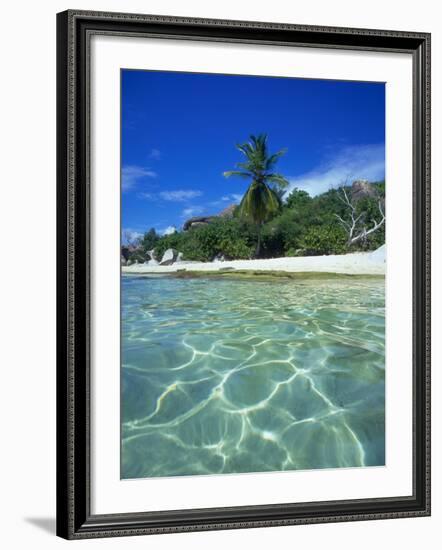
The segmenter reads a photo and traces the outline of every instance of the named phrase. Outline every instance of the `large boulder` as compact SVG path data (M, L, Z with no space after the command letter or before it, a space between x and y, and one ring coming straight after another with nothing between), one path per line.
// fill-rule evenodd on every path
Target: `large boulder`
M351 189L351 197L354 202L356 202L363 198L367 197L371 197L378 198L378 193L375 187L370 183L366 180L357 180L353 182Z
M155 251L155 249L151 249L153 250L146 251L146 259L149 260L154 260L158 261L159 258L158 257Z
M191 228L206 225L208 224L216 218L216 216L197 216L189 219L184 222L183 226L183 230L187 230Z
M218 253L213 259L212 261L215 263L220 262L224 262L226 260L226 256L225 258L224 254Z
M219 217L228 218L233 218L235 210L236 210L237 206L236 204L231 204L222 210L218 215Z
M184 222L183 226L183 230L186 231L190 229L207 225L220 218L232 218L237 205L235 204L231 204L222 210L219 214L215 215L201 216L196 216L189 219Z
M165 266L173 264L177 258L178 254L178 252L174 249L170 248L165 251L161 260L160 265Z
M386 245L384 244L370 254L370 259L375 262L378 263L385 263L386 257Z

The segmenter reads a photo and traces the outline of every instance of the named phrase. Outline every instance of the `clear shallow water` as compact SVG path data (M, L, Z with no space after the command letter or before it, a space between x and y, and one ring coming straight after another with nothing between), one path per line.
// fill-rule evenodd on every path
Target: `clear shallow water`
M262 282L246 280L186 279L131 276L122 278L122 478L369 466L383 465L385 460L384 419L385 344L384 279L353 279Z

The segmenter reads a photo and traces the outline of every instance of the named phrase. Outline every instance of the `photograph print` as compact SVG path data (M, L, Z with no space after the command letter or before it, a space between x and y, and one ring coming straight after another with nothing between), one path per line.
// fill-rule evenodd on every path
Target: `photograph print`
M386 270L385 83L122 69L121 74L121 479L374 467L385 466L385 274Z

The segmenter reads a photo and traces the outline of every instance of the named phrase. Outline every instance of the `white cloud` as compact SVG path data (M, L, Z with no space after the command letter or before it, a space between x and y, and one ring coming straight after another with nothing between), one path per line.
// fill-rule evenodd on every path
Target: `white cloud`
M148 192L141 192L137 194L137 197L143 199L149 199L156 200L156 198L157 198L155 194Z
M228 194L230 195L226 195L221 198L222 201L229 201L233 202L238 203L240 202L243 196L244 195L238 194Z
M324 162L316 168L304 174L295 177L289 178L289 185L286 191L285 197L295 188L307 191L312 196L323 193L333 187L337 187L347 181L349 183L357 179L365 179L371 181L379 180L385 178L385 148L383 144L377 144L373 145L368 145L350 146L342 149L336 154L324 160Z
M198 190L174 190L172 191L163 191L159 193L160 198L167 201L184 202L200 196L204 193Z
M143 199L156 200L162 200L172 202L186 202L194 198L201 196L203 193L198 190L174 190L172 191L162 191L158 193L146 192L138 193L138 197Z
M168 235L172 234L176 232L176 228L173 226L169 226L163 229L160 229L158 232L162 235Z
M150 158L155 160L159 160L161 157L161 152L159 149L153 148L150 150L149 157Z
M158 175L153 171L144 167L133 165L127 165L122 168L122 191L125 192L131 189L140 182L139 181L145 178L154 178Z
M202 213L204 210L204 208L200 206L190 206L192 207L185 208L182 212L181 217L184 218L189 218L197 215Z

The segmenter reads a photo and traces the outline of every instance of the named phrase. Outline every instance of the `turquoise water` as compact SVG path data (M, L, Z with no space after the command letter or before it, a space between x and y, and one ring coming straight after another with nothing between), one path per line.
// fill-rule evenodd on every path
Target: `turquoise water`
M385 463L384 397L385 393L385 333L384 280L355 278L279 281L184 279L165 277L128 276L122 278L122 419L121 478L349 467L377 466Z

